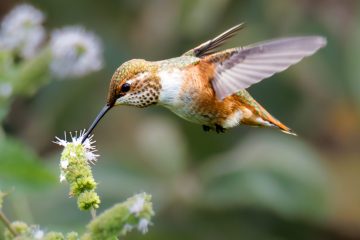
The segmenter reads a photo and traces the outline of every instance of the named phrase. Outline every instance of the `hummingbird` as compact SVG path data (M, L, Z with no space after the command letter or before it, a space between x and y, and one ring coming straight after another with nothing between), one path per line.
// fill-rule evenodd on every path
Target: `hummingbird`
M205 131L213 130L219 133L239 125L276 128L287 134L296 135L291 129L275 118L260 105L249 93L246 89L252 85L286 69L304 58L313 54L318 50L326 45L326 38L319 36L305 36L282 38L260 42L242 47L237 47L221 51L217 49L235 35L244 27L243 22L177 57L159 61L149 61L142 59L135 59L125 62L117 68L111 79L106 103L82 138L84 142L104 115L115 106L126 105L142 108L154 105L163 106L185 120L201 125Z

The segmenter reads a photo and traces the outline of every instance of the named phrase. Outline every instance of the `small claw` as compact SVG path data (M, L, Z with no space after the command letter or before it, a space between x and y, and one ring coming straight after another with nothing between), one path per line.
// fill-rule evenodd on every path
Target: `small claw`
M212 128L206 125L202 125L202 127L205 132L209 132L211 129Z
M221 126L217 124L215 125L216 129L215 128L216 133L224 133L225 132L225 128L224 128Z

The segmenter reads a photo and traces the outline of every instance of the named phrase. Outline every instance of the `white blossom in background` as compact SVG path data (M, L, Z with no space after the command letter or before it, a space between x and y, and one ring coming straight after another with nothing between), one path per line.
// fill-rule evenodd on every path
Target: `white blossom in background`
M44 16L42 12L30 5L26 4L21 4L13 9L9 14L5 16L1 24L0 35L0 49L6 49L12 51L16 51L22 57L26 58L30 58L34 56L38 50L41 44L45 38L45 31L42 25L44 20Z
M87 32L84 28L77 26L67 27L54 31L51 36L50 45L53 58L52 57L51 68L52 72L57 78L77 77L83 76L91 72L96 71L101 69L103 64L102 49L101 43L97 36L90 32Z

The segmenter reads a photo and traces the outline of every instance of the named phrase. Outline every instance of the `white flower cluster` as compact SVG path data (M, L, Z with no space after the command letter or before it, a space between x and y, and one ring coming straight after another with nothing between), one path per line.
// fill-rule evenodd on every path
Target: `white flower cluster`
M137 225L137 227L138 231L142 233L142 234L146 234L148 232L148 228L151 223L150 221L142 217ZM132 231L136 226L134 226L130 224L125 224L122 231L125 233Z
M83 145L86 151L86 157L88 161L92 163L96 162L97 158L99 155L94 153L97 151L94 145L93 144L97 142L93 139L93 135L89 135L86 140L82 143L81 143L84 136L86 132L85 128L84 130L79 131L79 136L77 131L75 131L75 135L73 137L72 132L70 132L71 142L69 142L65 139L67 139L66 132L64 132L64 139L60 139L59 137L55 137L56 139L55 143L61 146L65 147L70 143L76 145Z
M135 216L138 216L141 211L143 210L145 201L144 197L141 195L137 195L135 201L130 207L129 209L130 213L135 214Z
M130 213L136 215L134 216L139 217L140 213L144 210L145 203L146 203L144 194L137 194L136 197L135 201L129 208ZM132 230L135 227L137 227L138 231L139 231L143 234L147 233L148 231L148 227L151 223L148 219L144 218L140 218L139 223L135 226L128 224L125 225L123 231L127 232Z
M42 25L44 18L43 13L38 10L30 5L26 4L22 4L13 9L3 20L1 24L0 35L0 49L5 49L11 51L16 51L21 57L26 58L30 58L34 56L45 38L45 31Z
M92 72L100 70L103 66L102 45L98 37L94 34L87 31L81 26L70 26L55 30L51 34L49 42L45 42L46 36L46 32L43 23L45 18L43 13L29 4L21 4L16 7L7 15L3 19L0 26L0 51L9 52L13 58L20 57L21 61L35 59L38 57L46 55L48 57L43 65L47 69L43 72L50 71L52 75L59 79L80 77ZM6 85L0 88L0 97L7 97L11 92Z
M71 141L69 142L67 141L66 132L64 134L64 139L60 139L59 137L55 137L56 139L55 143L65 148L70 144L74 145L74 149L79 149L75 146L83 146L83 148L78 148L80 149L84 149L85 158L91 163L94 164L94 162L96 162L99 155L94 153L97 151L94 145L94 143L97 141L93 140L93 135L88 136L88 138L83 142L85 143L81 143L84 135L86 131L84 130L79 132L79 137L76 130L74 137L70 131ZM65 172L64 172L67 168L69 164L69 160L67 159L61 159L60 162L61 173L60 174L60 182L64 181L65 179ZM75 157L77 153L73 152L69 152L70 157Z
M51 69L54 75L55 75L59 78L74 77L79 77L91 72L96 71L101 69L103 64L102 53L102 46L99 39L92 33L88 32L83 28L78 26L66 27L62 29L56 30L52 33L51 38L50 45L53 57L51 65Z
M43 239L45 234L44 231L42 231L38 226L36 227L32 230L32 235L35 240L39 240Z
M148 231L148 226L150 225L150 221L144 218L140 219L140 220L137 227L138 231L139 231L143 234L147 233Z

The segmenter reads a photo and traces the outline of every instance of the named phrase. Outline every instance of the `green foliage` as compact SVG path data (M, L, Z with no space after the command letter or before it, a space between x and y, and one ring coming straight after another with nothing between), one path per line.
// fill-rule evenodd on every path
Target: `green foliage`
M55 232L51 232L47 234L46 234L44 238L44 240L65 240L64 235L61 233Z
M307 146L300 143L297 139L290 137L287 139L279 137L275 137L268 134L259 134L252 136L245 140L237 150L228 154L220 159L215 159L202 167L201 174L204 185L203 195L201 198L201 206L207 206L212 208L247 207L272 211L287 218L301 218L311 221L316 221L324 219L328 210L328 205L327 198L328 192L326 183L327 181L327 176L319 162L319 156L315 153Z
M134 196L126 200L125 202L118 204L107 210L99 216L88 225L88 230L82 239L87 240L93 240L114 239L118 236L123 236L134 228L138 228L139 231L146 233L152 217L154 214L151 201L151 196L147 194L143 193Z
M35 57L28 61L23 62L17 66L17 70L16 74L11 77L9 81L13 86L14 90L14 94L31 95L37 92L39 88L50 81L49 72L48 67L49 69L49 63L51 59L51 54L49 48L43 48Z
M9 231L9 229L6 229L4 233L5 239L6 240L14 240L12 239L21 240L28 240L33 239L33 233L34 227L30 226L29 226L25 223L20 221L16 221L11 224L11 226L16 236L14 236L12 232Z
M152 207L151 196L145 193L141 193L133 196L122 203L117 204L103 213L99 216L95 218L88 224L86 233L81 238L83 240L94 240L115 239L119 236L125 236L130 231L136 227L143 234L147 232L153 216L154 212ZM0 210L0 219L7 224L7 228L4 233L5 240L32 240L36 239L47 240L75 240L79 239L79 236L77 232L71 232L67 233L65 238L63 234L59 232L55 232L51 231L45 234L38 226L32 225L30 226L24 222L16 221L10 224L3 213ZM92 209L95 206L91 205Z
M22 143L14 139L8 137L0 139L0 186L2 189L6 189L10 188L15 185L24 189L30 190L42 187L47 186L53 185L56 181L56 177L52 174L49 171L41 162L37 156L26 146Z
M86 157L86 151L83 145L79 143L75 142L76 143L68 143L65 147L61 155L60 165L65 165L60 167L64 172L65 178L71 185L70 195L77 196L81 193L87 190L91 191L96 189L96 183L93 177L89 163Z
M78 240L78 233L74 232L70 232L66 235L66 239L69 240Z
M88 190L81 192L79 196L77 201L79 209L82 210L86 210L95 209L99 208L100 202L101 202L99 197L96 192L92 191L86 191Z

